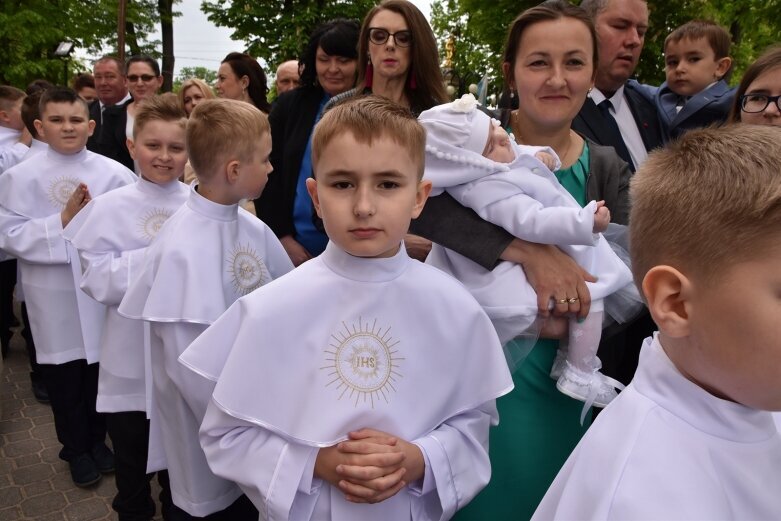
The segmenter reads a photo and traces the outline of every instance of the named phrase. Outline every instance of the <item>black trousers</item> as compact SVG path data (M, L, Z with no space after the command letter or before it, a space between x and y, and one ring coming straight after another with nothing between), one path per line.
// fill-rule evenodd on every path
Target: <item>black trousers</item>
M259 517L259 513L246 495L242 495L232 504L224 510L216 512L204 517L194 517L182 510L177 508L177 512L167 516L164 510L163 515L165 521L189 521L196 520L219 521L257 521Z
M108 434L111 439L115 458L115 478L117 493L112 502L113 509L117 512L119 521L148 521L152 519L156 509L151 493L151 480L155 473L146 473L149 432L149 422L144 412L130 411L105 414ZM172 509L178 510L172 502L167 471L156 472L161 487L160 500L165 519L170 519Z
M8 350L8 345L13 334L12 328L15 320L13 309L13 294L17 276L17 261L14 259L0 262L0 340L2 343L2 354L4 358Z
M49 395L57 436L63 446L59 458L68 461L81 454L89 453L93 446L105 442L106 428L104 415L96 412L96 406L98 375L98 364L87 364L86 360L80 359L61 364L39 364L41 374Z
M31 382L37 382L42 381L40 366L37 362L34 340L33 340L26 303L22 301L21 308L23 327L21 333L24 338L29 359L31 370L30 374Z

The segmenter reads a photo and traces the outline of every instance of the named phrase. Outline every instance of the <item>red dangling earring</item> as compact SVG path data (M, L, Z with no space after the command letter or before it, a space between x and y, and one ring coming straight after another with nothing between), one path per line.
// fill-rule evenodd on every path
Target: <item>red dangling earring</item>
M365 79L365 87L367 88L371 88L373 83L373 67L371 62L370 60L366 68Z
M409 78L408 85L410 90L416 90L417 86L416 75L414 71L412 71Z

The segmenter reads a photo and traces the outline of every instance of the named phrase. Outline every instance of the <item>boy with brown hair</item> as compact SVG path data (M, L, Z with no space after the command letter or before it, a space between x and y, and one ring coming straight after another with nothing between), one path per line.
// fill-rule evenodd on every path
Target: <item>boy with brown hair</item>
M106 415L106 424L115 454L117 494L111 504L121 521L135 519L151 519L155 512L147 470L149 423L146 417L147 405L144 360L144 326L142 322L125 318L118 314L117 309L129 285L139 274L147 248L167 219L180 208L189 195L188 187L178 181L187 160L185 140L186 116L173 93L149 98L139 108L134 122L133 139L128 141L128 147L139 168L140 175L135 183L99 196L85 206L63 231L64 237L78 250L83 270L79 287L106 307L103 332L100 342L100 368L98 382L97 410ZM166 475L158 477L164 492L161 496L164 517L168 518L172 508Z
M71 476L76 485L85 486L100 480L101 474L114 470L113 456L105 444L105 419L94 410L97 390L99 347L105 307L91 299L78 288L81 272L76 250L63 239L62 230L92 197L134 182L136 177L121 164L86 150L86 142L94 127L94 121L89 120L87 104L70 89L54 88L44 92L39 105L40 119L35 121L36 130L48 141L48 149L14 166L0 176L0 248L17 258L34 339L37 360L51 403L58 439L63 446L59 456L70 464Z
M692 20L674 30L666 39L664 44L666 80L657 90L654 99L667 140L678 138L688 130L726 121L736 89L731 89L724 79L731 70L732 62L730 55L731 38L726 29L711 21L703 20Z
M239 484L266 519L367 520L448 519L486 485L490 474L487 446L489 425L497 423L495 399L513 387L496 332L482 309L463 287L441 271L408 258L402 242L412 218L420 214L432 184L423 180L425 130L407 110L381 97L352 98L327 112L314 130L312 147L314 176L306 184L330 241L324 253L279 280L238 301L180 357L181 362L203 376L218 381L201 429L201 442L213 471ZM221 344L234 346L226 360L211 354Z
M535 514L535 519L775 519L781 510L781 441L770 411L781 411L781 270L781 165L781 128L734 125L726 128L692 131L666 149L652 153L633 179L631 187L632 208L630 217L631 255L635 282L642 290L659 331L644 343L636 378L599 417L567 461Z
M177 363L178 356L238 298L288 272L293 266L273 232L260 220L239 207L241 199L255 199L261 194L272 168L269 159L271 140L268 118L249 103L219 99L202 101L192 112L186 128L187 155L199 181L190 188L186 202L165 224L147 250L139 275L130 285L118 309L121 316L148 321L150 330L147 360L147 376L152 382L147 413L150 418L148 471L168 469L173 502L190 516L237 521L257 518L257 512L235 484L213 475L198 442L198 430L215 383L195 375ZM213 347L211 355L225 357L231 343L225 342Z
M31 136L26 130L21 115L22 104L26 96L24 92L12 86L0 85L0 173L17 164L26 153L30 144Z

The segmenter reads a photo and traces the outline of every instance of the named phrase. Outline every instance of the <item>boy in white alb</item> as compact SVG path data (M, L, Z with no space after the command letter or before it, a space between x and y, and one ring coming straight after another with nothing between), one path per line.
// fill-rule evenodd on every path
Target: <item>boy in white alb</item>
M0 173L17 164L28 150L30 142L30 135L25 132L25 128L21 116L22 103L26 96L24 92L12 86L0 85Z
M643 345L638 369L632 382L597 419L576 448L545 495L533 520L612 519L763 520L778 519L781 509L781 440L771 411L781 411L781 270L781 165L781 128L766 126L732 126L719 129L693 130L665 149L652 153L635 175L631 184L630 247L635 282L641 287L659 331Z
M259 197L272 169L268 158L272 147L267 117L250 104L228 100L208 100L197 106L188 121L186 137L188 156L199 180L191 188L186 202L165 224L148 250L139 277L132 281L119 307L119 313L126 317L148 321L151 328L148 366L153 385L151 390L148 471L168 468L173 502L190 516L230 520L257 519L257 512L235 484L212 474L198 441L198 430L215 384L193 374L177 362L179 356L193 340L211 324L237 299L291 270L293 266L275 235L265 224L238 206L240 199ZM216 356L224 356L231 345L226 342L213 346Z
M605 407L616 395L614 388L624 386L599 372L601 365L596 355L602 328L606 297L621 291L623 305L634 298L636 310L640 307L640 297L631 282L631 273L600 233L607 229L611 214L601 201L593 201L582 208L558 181L551 171L555 165L540 163L552 150L546 147L519 147L497 123L479 109L475 97L469 94L456 101L424 111L418 118L427 131L427 146L425 178L431 180L436 191L446 190L463 205L472 208L483 218L506 229L515 236L531 242L556 245L599 279L588 285L592 298L591 313L583 320L570 319L568 349L560 352L551 374L561 392L586 403L584 415L591 405ZM435 245L427 262L453 275L466 285L491 317L502 342L508 342L534 325L538 313L537 296L525 277L522 267L506 261L489 272L456 253ZM607 308L612 317L623 321L630 317L630 310Z
M112 504L120 519L152 519L155 509L146 468L149 434L144 359L144 323L120 316L117 309L130 283L140 272L148 246L167 219L178 210L188 197L189 188L178 180L183 173L187 157L185 138L186 116L173 94L146 99L136 114L133 139L128 141L128 148L142 174L135 183L96 197L77 215L63 231L63 235L79 252L83 269L81 288L97 301L107 306L102 337L98 386L97 411L106 413L106 422L115 455L117 494ZM171 508L166 476L161 476L164 517Z
M380 97L349 100L327 112L314 130L312 147L315 178L307 180L307 187L331 241L324 253L282 278L239 300L180 357L181 362L217 385L201 429L201 442L213 471L238 483L257 506L263 520L447 520L485 486L491 474L487 448L489 426L498 422L494 399L512 390L512 382L491 322L464 288L443 273L409 258L402 243L410 222L422 209L431 185L422 180L424 131L406 109ZM233 345L227 359L214 352L223 344Z
M82 487L100 479L100 472L113 471L113 457L105 445L105 420L95 410L100 340L105 308L77 288L81 275L77 251L62 238L62 230L90 198L134 182L134 175L120 164L87 151L85 145L95 123L89 119L87 105L71 89L50 89L41 96L40 119L35 126L50 144L47 150L11 168L0 176L0 248L18 258L37 357L51 402L58 438L63 446L59 456L69 462L73 481Z

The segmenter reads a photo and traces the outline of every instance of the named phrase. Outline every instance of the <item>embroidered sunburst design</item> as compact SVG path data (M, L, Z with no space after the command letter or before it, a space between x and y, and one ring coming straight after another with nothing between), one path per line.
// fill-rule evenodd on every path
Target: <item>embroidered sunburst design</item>
M51 180L48 189L48 197L52 205L60 209L64 209L69 199L73 193L78 187L80 183L79 179L73 177L61 176Z
M143 238L149 241L154 239L162 226L172 214L172 211L162 208L152 208L145 212L139 219L137 224L139 232Z
M265 265L258 256L253 248L248 245L237 245L229 255L228 264L228 271L231 275L234 289L239 295L246 295L269 281L270 277L269 273Z
M338 399L347 398L353 400L356 407L361 403L370 405L372 409L379 400L389 403L390 390L396 392L395 385L402 376L398 370L399 364L404 358L399 356L396 347L399 343L390 336L390 327L384 329L377 325L376 318L371 324L362 322L360 316L357 324L348 325L342 322L343 330L332 335L328 348L324 351L327 364L319 369L327 371L329 380L325 387L334 385L339 394Z

